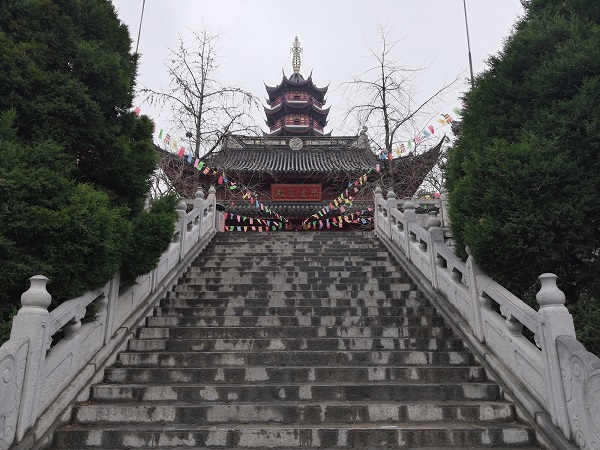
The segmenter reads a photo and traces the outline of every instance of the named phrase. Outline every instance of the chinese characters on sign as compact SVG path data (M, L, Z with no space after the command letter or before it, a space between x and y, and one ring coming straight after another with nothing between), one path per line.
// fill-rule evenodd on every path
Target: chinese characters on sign
M301 202L316 202L321 201L322 188L321 184L273 184L271 187L271 195L272 201Z

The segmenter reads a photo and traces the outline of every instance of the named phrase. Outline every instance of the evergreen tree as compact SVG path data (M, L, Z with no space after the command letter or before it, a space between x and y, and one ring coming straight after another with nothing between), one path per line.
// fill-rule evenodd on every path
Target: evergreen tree
M574 309L579 338L593 351L600 352L600 341L587 338L600 332L600 323L588 320L591 316L600 317L599 251L600 247L600 21L600 3L594 0L532 0L525 3L525 15L518 23L499 54L488 61L488 69L475 79L475 87L464 96L466 105L460 138L449 154L448 173L452 227L458 253L465 256L464 247L470 246L476 259L486 272L517 295L528 299L533 305L537 276L544 272L554 272ZM576 303L585 298L587 313L578 311Z
M0 314L17 304L30 276L40 272L50 278L49 290L57 303L103 284L124 264L123 271L131 278L149 271L171 239L176 217L174 210L175 198L164 198L148 212L143 209L150 186L150 176L155 169L158 159L151 140L152 124L147 117L137 117L131 110L135 80L137 55L131 54L131 42L127 28L118 18L110 0L5 0L0 11L0 93L1 133L0 140L0 285Z

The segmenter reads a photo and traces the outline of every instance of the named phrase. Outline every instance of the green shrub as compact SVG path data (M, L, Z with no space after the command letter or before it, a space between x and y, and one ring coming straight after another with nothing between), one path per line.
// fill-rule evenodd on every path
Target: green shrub
M598 278L600 269L600 79L600 3L582 0L532 0L525 3L526 14L497 56L490 58L487 71L476 77L474 88L465 95L466 104L460 136L455 146L449 151L447 181L450 194L450 214L456 251L465 257L464 246L470 246L477 261L488 274L522 298L533 299L538 275L546 271L559 275L559 287L565 292L568 304L575 305L584 298L587 306L600 302ZM587 330L598 329L597 316L580 317L586 309L573 305L576 323ZM588 332L577 329L582 336Z

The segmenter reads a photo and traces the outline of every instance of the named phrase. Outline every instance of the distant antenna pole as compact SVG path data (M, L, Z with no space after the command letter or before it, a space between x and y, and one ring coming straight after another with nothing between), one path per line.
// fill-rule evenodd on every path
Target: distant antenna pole
M292 62L293 70L295 74L299 74L301 65L301 59L300 55L302 51L302 48L300 47L300 43L297 36L296 37L292 47L291 50L293 54L293 58Z
M136 55L138 52L139 44L141 32L143 18L145 6L145 1L147 0L143 0L140 22L139 27L137 40L136 45Z
M468 49L468 53L470 72L470 76L471 86L473 89L474 85L474 78L472 60L470 44L469 32L467 14L466 4L466 0L463 0L464 13L465 17L465 22L467 39Z

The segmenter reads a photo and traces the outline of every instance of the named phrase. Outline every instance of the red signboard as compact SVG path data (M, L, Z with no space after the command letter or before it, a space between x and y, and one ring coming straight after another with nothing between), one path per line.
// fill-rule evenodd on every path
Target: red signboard
M322 184L271 184L271 195L272 201L289 202L317 202L322 200Z

